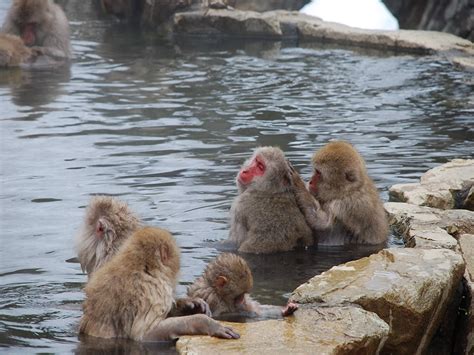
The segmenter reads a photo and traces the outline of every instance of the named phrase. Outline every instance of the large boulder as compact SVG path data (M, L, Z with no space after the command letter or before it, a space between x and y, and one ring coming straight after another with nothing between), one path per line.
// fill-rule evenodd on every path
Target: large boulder
M237 9L247 11L256 11L261 12L275 10L279 9L290 10L299 10L305 5L311 1L309 0L253 0L233 0L233 6Z
M320 303L332 305L338 305L351 303L361 305L365 310L376 313L390 325L390 333L382 351L383 353L402 354L424 353L445 315L446 310L463 276L465 265L461 256L450 250L442 249L386 249L374 255L334 267L297 288L289 300L300 303Z
M292 316L279 320L269 320L250 323L226 323L237 331L241 336L239 340L225 340L203 336L189 336L181 337L175 346L180 354L268 354L272 355L281 354L308 354L317 352L317 354L374 354L383 344L389 332L389 326L375 314L354 306L330 307L307 306L300 309Z
M391 200L405 202L422 206L426 206L443 209L464 208L474 210L474 160L455 159L447 163L434 168L422 175L419 183L397 184L392 186L389 191Z

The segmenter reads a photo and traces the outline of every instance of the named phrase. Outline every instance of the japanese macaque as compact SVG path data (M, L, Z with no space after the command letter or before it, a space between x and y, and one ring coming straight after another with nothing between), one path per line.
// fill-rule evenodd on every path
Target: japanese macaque
M313 239L312 232L297 204L292 188L287 163L283 153L278 147L259 147L253 155L243 166L237 176L237 186L240 194L234 201L231 208L230 234L226 244L235 244L240 252L257 253L269 253L287 251L300 247L313 246Z
M81 267L90 275L116 254L123 242L142 226L142 222L133 212L126 203L114 197L106 196L95 196L91 200L86 210L84 222L80 231L76 238L76 250Z
M202 276L197 279L187 290L187 295L192 298L200 298L207 302L214 317L218 317L224 314L239 314L251 316L270 316L275 313L278 317L292 315L298 309L296 304L290 303L284 308L273 306L261 305L250 297L249 293L253 286L253 279L252 274L245 260L237 255L229 253L223 253L207 265Z
M32 56L32 50L26 47L20 37L12 35L4 34L0 34L0 67L15 67L28 62Z
M127 338L139 341L173 340L182 335L208 335L228 339L240 337L230 328L226 327L204 314L167 318L173 306L173 296L180 267L180 251L174 239L169 232L158 228L146 227L135 232L112 259L102 267L95 271L85 288L86 298L83 304L84 313L80 323L80 333L101 338Z
M290 167L292 174L292 182L298 203L308 223L318 235L318 239L320 244L335 245L356 243L363 244L380 244L387 241L388 233L388 222L377 189L367 173L364 160L351 144L341 141L329 142L313 155L312 162L314 173L308 185L308 190L298 174Z
M55 59L61 59L70 58L72 54L69 37L69 23L62 9L51 0L14 0L2 27L1 32L20 36L25 44L37 53Z

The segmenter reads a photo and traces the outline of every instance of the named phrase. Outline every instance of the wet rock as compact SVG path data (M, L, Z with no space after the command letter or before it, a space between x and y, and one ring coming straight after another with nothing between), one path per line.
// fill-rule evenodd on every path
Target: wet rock
M237 331L242 337L237 340L225 340L203 336L192 336L181 337L175 346L180 354L187 354L296 354L311 353L317 350L317 354L346 354L350 353L367 354L375 354L386 338L389 331L389 326L375 314L354 306L328 307L307 306L300 309L293 316L280 320L271 320L248 323L226 323Z
M395 231L404 238L406 246L420 248L442 248L455 249L457 245L456 240L450 236L457 237L462 234L469 233L474 233L474 212L466 210L444 210L405 203L388 202L383 205L388 215L390 224Z
M474 234L464 234L459 237L459 243L461 252L466 263L466 270L469 276L469 281L474 281Z
M370 48L381 50L391 50L401 52L432 53L441 53L449 57L456 57L457 62L474 55L474 43L447 33L422 31L384 31L359 29L335 23L327 22L315 17L299 13L280 10L261 13L227 9L223 10L203 9L205 10L185 12L175 14L172 26L174 34L200 35L205 36L212 35L216 36L255 37L273 39L281 39L287 37L291 37L297 40L313 43L329 43Z
M205 10L177 13L174 17L173 32L178 34L199 35L205 36L212 35L220 35L224 34L239 37L277 38L276 39L283 37L279 21L275 18L268 17L256 12L246 12L226 9L222 10L209 9Z
M450 301L463 276L465 265L461 256L452 251L444 249L386 249L374 255L334 267L297 288L289 299L299 303L322 303L332 305L351 303L358 304L368 311L375 312L390 325L390 333L381 353L406 354L424 353L430 341L441 322Z
M279 9L290 10L299 10L305 5L311 1L309 0L254 0L234 0L234 4L233 6L237 9L245 11L254 11L261 12L275 10Z
M398 20L400 28L426 30L434 30L438 31L449 32L462 37L474 41L474 17L472 14L474 4L468 0L450 0L446 1L428 0L381 0Z
M474 160L456 159L430 170L421 176L420 183L398 184L391 187L389 191L392 200L406 202L422 206L428 206L442 209L463 208L467 208L473 210L474 200Z

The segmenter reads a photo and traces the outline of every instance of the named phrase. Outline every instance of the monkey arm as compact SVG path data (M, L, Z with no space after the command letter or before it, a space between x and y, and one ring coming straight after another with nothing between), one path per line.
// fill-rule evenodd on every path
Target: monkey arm
M240 337L232 328L223 326L218 322L203 314L196 314L196 315L177 317L173 317L162 320L146 333L142 339L144 341L174 340L184 335L208 335L220 338L229 339L237 339Z
M167 316L171 317L188 315L197 314L204 314L208 316L212 316L209 305L202 299L197 297L195 298L187 297L177 299L169 315Z
M335 217L333 213L332 214L333 209L329 208L326 212L306 188L304 181L302 180L300 176L288 162L290 169L290 173L293 190L298 207L303 214L309 226L314 230L323 230L329 228L333 223Z

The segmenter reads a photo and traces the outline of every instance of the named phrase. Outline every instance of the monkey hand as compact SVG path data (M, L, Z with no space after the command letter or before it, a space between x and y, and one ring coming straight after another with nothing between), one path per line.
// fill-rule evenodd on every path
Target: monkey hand
M212 336L225 339L239 339L240 335L234 331L231 327L227 327L222 325L218 322L214 320L210 319L211 323L209 327L209 335Z
M180 315L181 314L189 315L196 314L204 314L210 317L212 316L209 305L203 299L199 298L194 298L187 297L176 300L176 308Z
M301 177L290 162L291 161L287 160L288 171L288 175L291 183L291 185L295 191L297 191L306 190L306 186L304 182Z
M290 302L282 309L281 313L283 317L289 316L293 314L298 308L298 306L296 303Z

